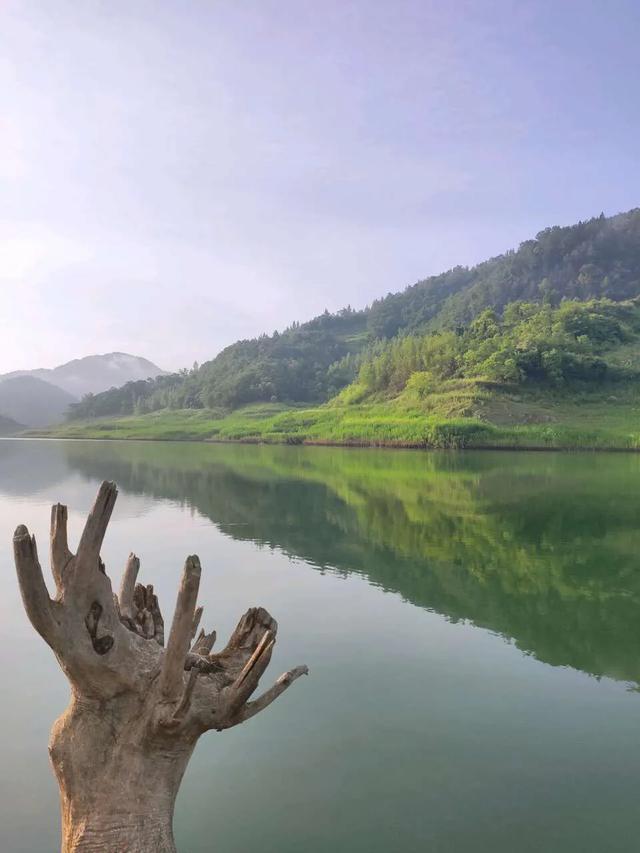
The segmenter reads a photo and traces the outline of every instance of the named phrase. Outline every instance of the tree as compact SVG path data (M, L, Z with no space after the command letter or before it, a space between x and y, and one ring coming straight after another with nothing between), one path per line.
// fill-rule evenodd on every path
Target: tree
M35 539L22 524L14 535L14 553L22 599L32 625L53 650L72 687L71 704L53 726L49 750L61 793L63 853L101 850L134 853L175 853L172 820L177 791L197 740L206 730L222 731L245 721L266 707L308 668L301 666L282 675L271 688L253 701L249 701L270 660L278 625L263 608L250 608L239 622L224 651L211 653L217 634L201 631L192 645L203 610L196 607L201 571L198 556L187 557L168 641L164 648L164 625L154 588L136 583L140 561L130 554L117 597L99 554L117 495L115 484L103 482L88 518L75 555L67 545L67 508L59 504L52 507L50 545L51 567L57 590L55 598L50 598L38 558Z

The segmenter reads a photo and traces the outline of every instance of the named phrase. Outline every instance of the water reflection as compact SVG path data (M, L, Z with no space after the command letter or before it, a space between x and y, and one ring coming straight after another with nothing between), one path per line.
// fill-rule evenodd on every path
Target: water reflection
M125 491L192 505L228 536L278 548L321 569L365 575L369 581L454 621L466 620L513 639L520 649L549 664L570 666L596 676L605 675L637 684L640 680L640 458L626 455L471 453L462 454L367 451L305 448L146 443L101 443L99 453L90 441L58 444L39 475L45 482L71 469L88 478L114 478ZM2 456L2 490L18 488L21 467L15 458L5 471L6 453Z

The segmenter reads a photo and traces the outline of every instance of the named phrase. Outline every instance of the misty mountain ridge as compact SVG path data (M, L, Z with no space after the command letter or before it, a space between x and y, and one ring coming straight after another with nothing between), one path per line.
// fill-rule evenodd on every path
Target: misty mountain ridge
M23 376L30 376L43 380L60 388L77 398L89 393L96 394L114 387L118 387L130 381L157 377L166 373L152 362L144 358L121 352L112 352L107 354L91 355L70 361L51 369L46 368L14 371L0 376L0 381Z

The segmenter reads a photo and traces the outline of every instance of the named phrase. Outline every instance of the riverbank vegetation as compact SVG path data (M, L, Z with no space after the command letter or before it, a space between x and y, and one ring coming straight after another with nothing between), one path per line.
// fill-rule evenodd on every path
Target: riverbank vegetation
M439 393L440 403L432 398L429 402L437 409L472 408L473 416L428 413L425 408L391 402L345 406L329 405L311 408L290 408L274 404L248 406L227 414L213 410L164 410L146 415L76 422L44 432L31 431L29 435L69 438L216 441L406 447L468 448L628 449L640 449L640 398L633 389L617 389L620 396L613 401L609 393L565 396L545 394L512 394L498 391L481 383L450 384L449 390Z

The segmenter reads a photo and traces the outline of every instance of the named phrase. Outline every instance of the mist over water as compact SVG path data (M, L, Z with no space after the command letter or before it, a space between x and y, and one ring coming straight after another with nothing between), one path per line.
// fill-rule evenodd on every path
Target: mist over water
M155 583L166 620L170 618L184 556L196 552L202 559L203 624L224 642L240 615L251 605L265 605L279 622L278 644L265 682L291 666L306 662L312 671L263 716L237 729L201 739L176 804L176 836L180 851L227 853L256 849L286 851L514 851L563 851L633 851L640 826L635 796L640 780L640 696L640 458L629 455L490 453L434 453L134 442L47 442L0 441L0 651L0 664L8 676L0 709L0 849L17 853L58 849L57 789L48 764L46 746L50 724L67 703L68 687L51 653L28 624L20 602L8 545L15 526L24 521L36 535L45 558L50 504L59 500L69 505L72 542L101 479L116 479L121 492L102 553L115 587L129 550L142 556L141 580Z

